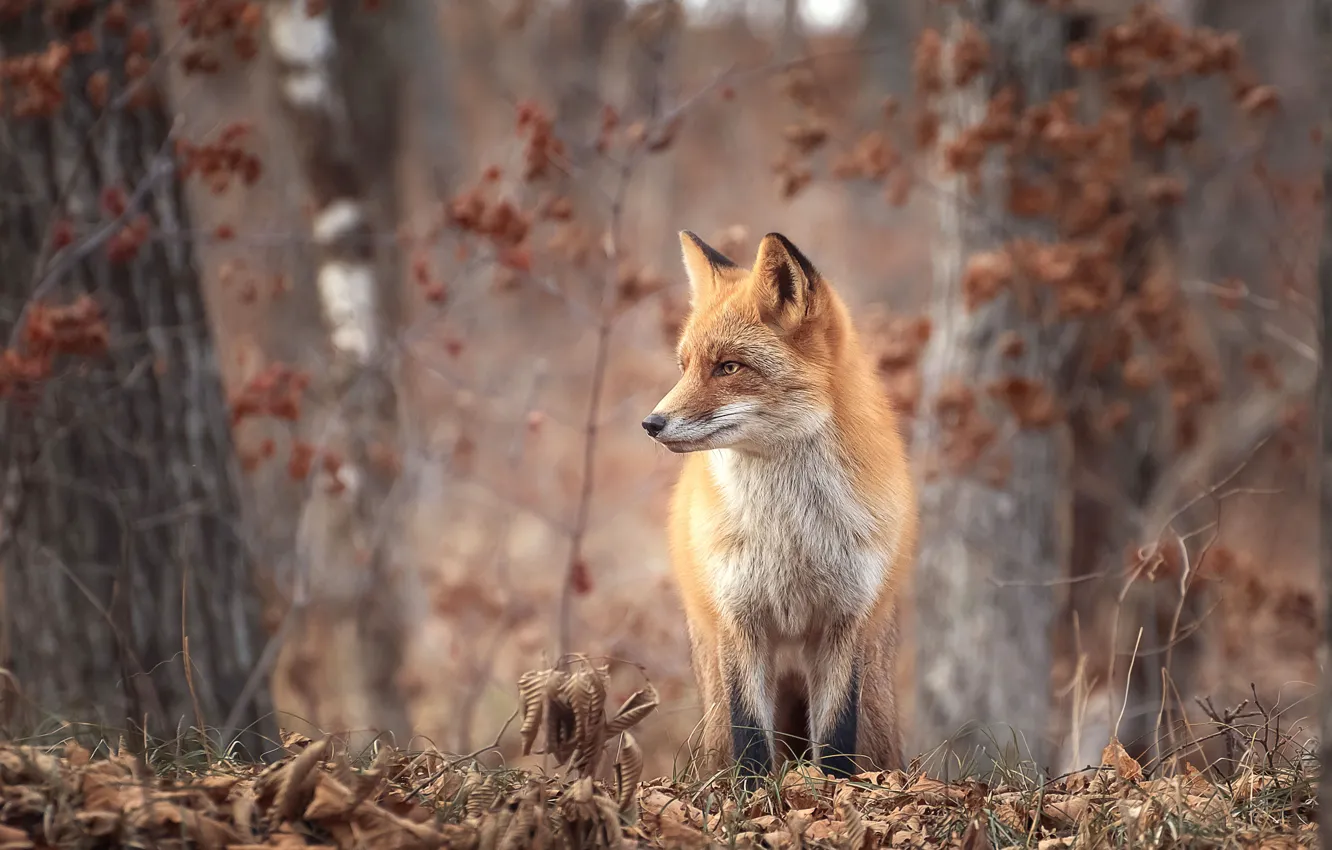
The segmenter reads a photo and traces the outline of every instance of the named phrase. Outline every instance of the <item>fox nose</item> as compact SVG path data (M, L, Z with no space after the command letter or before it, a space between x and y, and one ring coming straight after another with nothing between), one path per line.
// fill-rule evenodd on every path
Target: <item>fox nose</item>
M654 413L647 416L642 422L642 426L649 436L655 438L663 431L667 424L667 419L662 415Z

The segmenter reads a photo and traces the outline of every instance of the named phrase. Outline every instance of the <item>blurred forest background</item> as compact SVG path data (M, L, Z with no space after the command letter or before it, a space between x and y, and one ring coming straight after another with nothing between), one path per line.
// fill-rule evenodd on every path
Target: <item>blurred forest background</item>
M636 731L652 776L676 764L699 717L683 623L668 576L663 510L679 461L644 437L638 423L676 379L672 349L686 301L676 232L688 228L745 265L765 232L782 231L806 252L850 302L911 436L926 528L909 601L902 681L910 752L954 754L941 771L1018 748L1056 771L1095 761L1113 733L1145 759L1224 757L1226 736L1193 736L1188 724L1212 713L1263 711L1294 732L1314 711L1320 624L1312 390L1317 364L1315 275L1321 234L1325 56L1310 1L1191 0L1138 4L1116 0L637 0L0 0L0 576L0 725L9 736L178 737L200 727L260 753L278 729L392 734L399 743L518 756L516 678L573 651L610 664L613 703L651 681L662 696L659 711Z

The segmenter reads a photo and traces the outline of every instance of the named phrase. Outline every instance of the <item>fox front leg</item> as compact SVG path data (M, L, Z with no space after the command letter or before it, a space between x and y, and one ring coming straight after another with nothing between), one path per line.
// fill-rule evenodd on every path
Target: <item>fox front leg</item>
M775 707L773 689L769 677L769 666L760 651L756 641L743 638L732 642L723 651L721 667L726 680L729 701L733 756L738 766L742 785L748 791L756 790L760 778L771 770L773 732L775 721Z
M818 765L826 773L841 776L850 776L858 772L856 762L861 684L861 666L855 654L854 643L849 634L835 633L825 637L809 660L809 736L818 758Z

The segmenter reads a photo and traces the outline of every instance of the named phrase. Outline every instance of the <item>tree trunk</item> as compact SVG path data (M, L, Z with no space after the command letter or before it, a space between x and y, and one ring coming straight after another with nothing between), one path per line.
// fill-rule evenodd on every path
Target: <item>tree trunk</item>
M1055 633L1056 666L1081 679L1074 685L1059 680L1072 698L1055 700L1052 735L1061 745L1059 769L1076 770L1093 763L1113 735L1137 756L1153 756L1164 669L1173 665L1187 679L1188 653L1197 646L1193 636L1167 638L1178 596L1172 584L1126 579L1126 554L1151 543L1143 518L1174 450L1168 390L1140 391L1127 388L1121 371L1099 367L1107 341L1115 338L1119 319L1112 314L1087 321L1069 371L1083 377L1070 392L1071 481L1071 537L1063 606ZM1147 210L1132 219L1119 265L1125 303L1143 297L1159 281L1179 280L1180 225L1176 210L1166 207ZM1114 87L1111 78L1094 76L1078 89L1083 121L1093 126L1108 108L1105 89ZM1135 139L1132 146L1134 185L1168 169L1168 153ZM1080 39L1090 45L1114 21L1086 15L1071 18ZM1187 339L1185 328L1160 322L1140 333L1156 352L1171 348L1159 338L1173 333ZM1123 403L1128 414L1119 428L1106 428L1102 422L1109 399ZM1143 92L1143 108L1167 100L1158 85L1150 79ZM1185 612L1191 613L1197 594L1185 600ZM1079 693L1079 686L1090 686L1090 693ZM1169 652L1158 649L1169 642Z
M9 359L0 369L5 473L0 530L0 665L13 672L18 687L0 694L4 732L107 735L138 744L147 735L170 739L193 726L218 726L234 711L247 732L240 741L256 757L275 733L264 689L244 706L237 706L261 644L258 605L238 507L237 473L222 386L189 239L193 236L168 140L171 118L154 76L126 76L150 65L157 40L149 15L136 7L127 23L111 19L123 7L94 4L59 11L47 3L0 14L0 50L7 59L29 54L56 72L45 81L64 94L51 99L42 86L8 78L0 108L5 127L0 177L4 199L0 214L0 328ZM81 30L94 33L97 41L60 59L60 48ZM43 377L29 382L9 368L19 361L37 367ZM53 319L59 323L55 357L42 356ZM49 312L70 301L84 306Z
M557 52L563 82L557 94L556 133L566 144L572 166L576 168L586 168L595 155L593 144L596 137L598 112L604 101L602 90L602 72L613 36L626 16L625 0L575 0L565 14L570 16L570 38ZM575 185L585 179L583 174L572 175Z
M1050 233L1011 216L996 170L984 172L982 193L973 196L962 176L938 178L939 216L934 281L933 333L921 363L922 397L914 443L924 471L921 489L922 538L917 570L917 746L928 752L942 744L943 769L957 762L983 771L1004 752L1043 763L1050 700L1051 636L1068 524L1060 433L1054 426L1025 428L991 424L1002 417L986 388L1014 376L1050 393L1071 352L1066 329L1037 320L1036 309L1007 292L974 310L965 307L964 273L972 256L997 246L996 234L1050 237ZM965 86L948 86L937 102L941 124L939 147L983 118L990 95L1006 84L1016 86L1020 104L1042 102L1066 82L1062 20L1035 3L970 1L944 7L943 40L954 44L962 34L964 17L978 27L990 47L989 71ZM1020 353L1004 352L1001 337L1010 331L1024 342ZM1005 471L1002 482L983 473L987 469ZM943 79L953 79L945 63Z
M376 233L393 232L398 212L392 170L398 161L397 63L388 48L395 13L365 11L357 0L340 0L318 7L303 0L283 0L270 5L269 35L280 69L278 82L303 170L302 176L312 209L311 233L317 250L317 287L328 334L328 365L314 385L312 486L298 532L298 566L310 594L309 621L328 625L351 619L356 623L353 670L313 633L306 633L294 664L337 665L339 673L361 679L347 686L357 692L339 717L310 718L320 725L388 732L403 746L412 730L407 701L400 686L400 672L414 618L409 575L393 551L397 469L401 448L393 335L398 327L398 277L390 256L376 251Z
M799 56L801 44L803 40L803 24L801 18L799 0L783 0L783 8L778 41L778 57L780 61L791 61Z
M1328 767L1332 762L1332 371L1328 346L1329 332L1332 328L1332 214L1332 131L1332 92L1328 91L1329 62L1324 51L1324 60L1318 69L1324 82L1321 126L1323 153L1323 218L1318 270L1319 310L1317 327L1320 359L1317 389L1318 428L1321 457L1319 483L1319 509L1320 531L1319 552L1323 602L1323 630L1319 760L1321 771L1318 797L1320 846L1332 848L1332 773ZM1332 0L1317 0L1313 7L1318 43L1326 48L1332 44Z
M918 25L921 3L908 0L898 0L888 3L866 0L864 4L864 21L859 36L860 46L866 51L862 59L866 78L862 87L862 109L867 117L874 119L884 96L890 93L901 96L910 90L911 48Z
M1319 791L1319 833L1322 846L1332 846L1332 774L1326 766L1332 764L1332 660L1332 593L1332 370L1328 355L1328 330L1332 325L1332 218L1325 208L1318 277L1320 296L1319 331L1320 353L1320 378L1318 387L1321 457L1320 500L1320 571L1323 584L1324 608L1324 634L1322 666L1320 763L1324 766ZM1332 197L1332 151L1328 151L1324 169L1323 184L1324 198ZM1331 136L1325 120L1323 132L1326 147Z

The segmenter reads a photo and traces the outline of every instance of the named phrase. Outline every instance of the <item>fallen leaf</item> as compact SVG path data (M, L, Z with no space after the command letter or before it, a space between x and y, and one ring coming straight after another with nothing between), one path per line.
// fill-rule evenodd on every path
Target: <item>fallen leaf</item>
M1119 778L1131 782L1139 782L1143 777L1142 769L1138 762L1131 757L1117 739L1113 737L1103 750L1101 760L1103 766L1112 767Z

